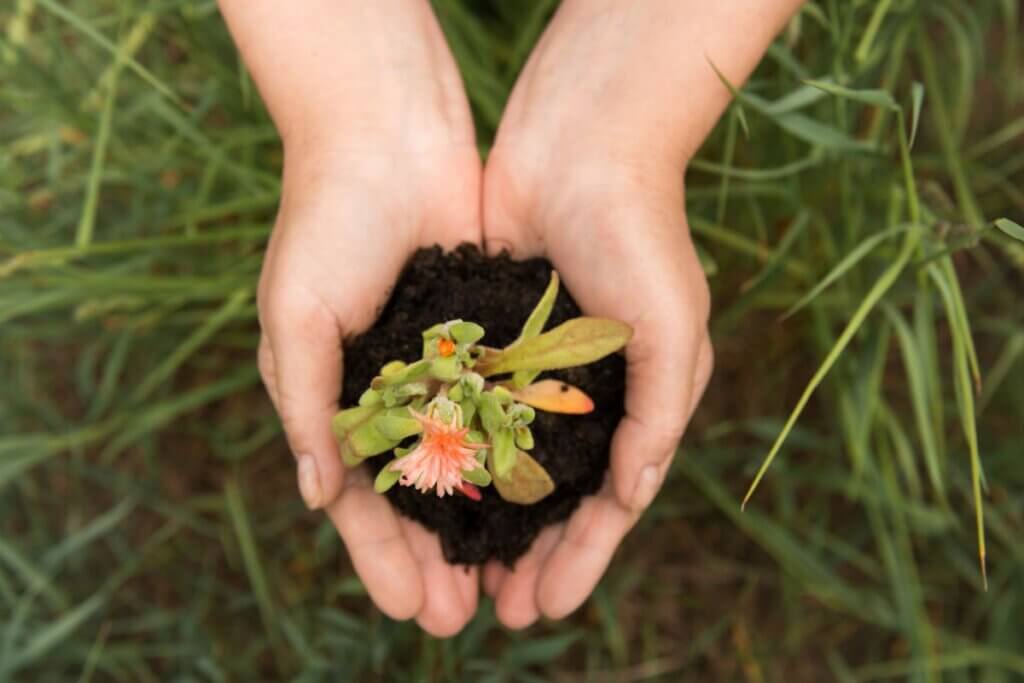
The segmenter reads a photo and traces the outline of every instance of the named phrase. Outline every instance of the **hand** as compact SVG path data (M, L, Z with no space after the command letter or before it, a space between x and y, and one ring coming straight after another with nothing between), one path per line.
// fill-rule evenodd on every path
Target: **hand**
M484 240L490 252L508 248L519 258L542 254L550 259L586 314L622 319L635 328L627 353L626 413L611 444L610 476L597 496L586 498L568 522L545 530L511 572L495 562L484 567L484 588L496 601L498 618L510 628L526 627L540 616L562 618L577 608L593 590L620 542L659 490L684 430L711 376L713 356L707 328L710 303L707 285L691 241L684 211L683 175L687 163L726 105L729 94L707 62L712 59L734 84L743 81L786 18L800 4L795 0L771 0L753 9L749 3L658 0L637 4L603 0L565 0L526 66L511 97L484 174Z
M416 618L423 629L439 637L454 634L472 617L477 607L478 571L447 565L437 537L416 523L397 516L387 499L375 493L365 470L345 472L330 425L342 386L342 339L370 327L408 257L417 247L481 241L479 207L481 167L468 106L455 66L426 2L397 0L370 4L359 2L309 2L297 7L271 0L222 0L222 8L286 143L281 204L260 279L258 298L262 332L258 365L297 461L299 488L308 507L326 509L372 599L383 612L396 619Z
M485 589L496 599L498 618L512 629L529 625L540 615L563 618L587 598L606 568L616 548L660 488L680 438L710 377L713 355L707 329L710 302L707 285L688 232L683 206L681 169L673 165L615 158L592 147L519 137L518 144L496 145L486 170L485 239L489 249L510 248L517 257L544 255L553 263L585 313L622 320L634 326L634 338L626 349L627 371L626 413L611 442L611 475L598 495L586 498L567 523L546 529L511 573L496 562L485 568Z

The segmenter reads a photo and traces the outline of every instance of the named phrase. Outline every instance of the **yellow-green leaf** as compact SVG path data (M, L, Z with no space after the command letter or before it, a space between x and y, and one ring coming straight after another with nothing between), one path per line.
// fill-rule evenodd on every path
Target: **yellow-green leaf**
M554 491L555 487L553 480L543 467L527 453L520 451L517 455L515 467L504 477L494 477L493 482L498 493L506 501L517 504L528 505L538 502Z
M582 317L568 321L541 335L515 344L501 351L492 350L484 355L477 367L477 371L484 376L527 370L541 371L573 367L589 364L623 348L631 340L633 329L627 324L616 320Z

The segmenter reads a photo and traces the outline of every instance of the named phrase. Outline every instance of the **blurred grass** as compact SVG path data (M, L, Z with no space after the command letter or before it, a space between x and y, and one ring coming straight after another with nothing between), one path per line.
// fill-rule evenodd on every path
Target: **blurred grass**
M279 187L278 141L211 1L15 0L0 8L0 584L0 679L22 680L755 681L1011 681L1024 679L1024 465L1020 459L1024 404L1024 248L1003 218L1024 223L1024 59L1021 8L1015 0L822 0L808 5L782 36L690 168L688 213L715 291L718 371L664 492L625 545L592 600L570 620L506 634L487 603L462 635L443 643L377 615L354 577L331 527L301 508L279 430L253 367L257 333L252 293ZM436 0L435 6L464 73L485 151L512 83L556 4ZM744 513L738 504L768 451L779 454ZM983 518L987 537L988 591L977 566L977 528ZM798 419L786 423L818 366L825 371Z

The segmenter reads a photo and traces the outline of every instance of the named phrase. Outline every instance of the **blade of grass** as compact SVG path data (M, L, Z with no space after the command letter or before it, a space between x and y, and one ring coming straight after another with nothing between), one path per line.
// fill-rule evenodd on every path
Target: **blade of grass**
M981 486L982 473L978 443L974 401L966 343L957 324L957 314L955 297L943 271L934 264L928 267L928 274L939 290L945 304L953 339L954 381L962 426L969 451L972 493L974 502L979 563L984 589L988 587L987 578L983 504Z
M219 309L215 312L154 369L143 379L131 396L131 401L138 404L150 397L155 390L166 382L185 361L208 341L225 325L231 321L235 316L250 300L252 291L247 287L243 287L232 294Z
M74 28L114 57L119 56L119 48L82 17L54 0L35 0L38 4ZM180 107L184 107L183 101L164 83L134 59L125 59L125 65L160 94Z
M825 290L833 284L854 267L877 247L889 239L914 228L910 225L898 225L886 229L864 240L853 249L820 281L799 300L795 303L781 316L781 320L786 320L814 300Z
M818 386L841 355L872 310L896 281L908 264L921 239L921 228L915 227L906 233L902 247L896 258L875 282L864 298L818 369L809 382L757 473L741 503L741 511L746 505ZM907 192L908 209L912 226L920 225L920 207L903 119L900 111L898 132L902 164Z
M119 77L124 62L118 57L111 72L100 118L87 185L86 193L76 234L76 246L81 247L87 246L92 241L104 168L104 164L110 139L114 110L117 97Z

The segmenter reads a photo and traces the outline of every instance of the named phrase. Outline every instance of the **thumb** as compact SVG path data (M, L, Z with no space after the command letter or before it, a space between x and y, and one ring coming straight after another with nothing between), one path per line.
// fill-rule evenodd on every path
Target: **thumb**
M291 451L296 458L299 489L305 503L311 509L321 508L337 499L341 492L345 474L330 423L338 408L342 371L342 352L340 332L332 313L313 296L290 294L271 296L264 309L264 337L261 342L260 361L261 373L283 424Z

